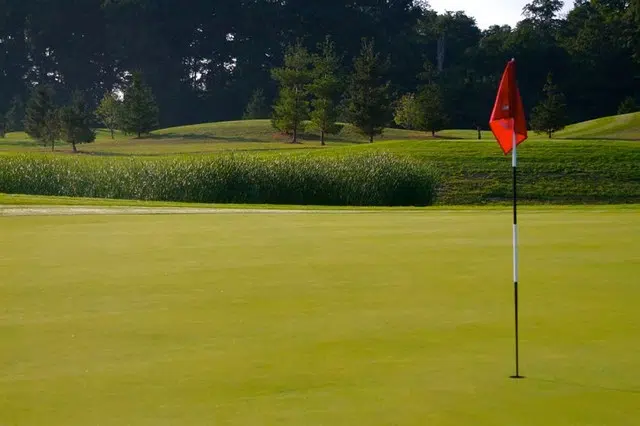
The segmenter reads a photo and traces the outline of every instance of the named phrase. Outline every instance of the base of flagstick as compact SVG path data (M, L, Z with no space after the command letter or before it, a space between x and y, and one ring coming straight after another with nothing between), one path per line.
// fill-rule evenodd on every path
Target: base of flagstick
M527 377L518 375L514 375L509 377L512 379L524 379Z

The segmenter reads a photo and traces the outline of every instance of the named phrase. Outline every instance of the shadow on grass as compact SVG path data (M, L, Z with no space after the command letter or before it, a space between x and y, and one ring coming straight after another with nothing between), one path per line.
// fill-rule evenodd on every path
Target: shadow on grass
M162 134L153 134L145 136L139 139L132 139L135 141L148 141L171 140L207 141L224 142L262 142L265 140L258 140L250 138L238 136L221 137L210 134L180 133L166 133Z
M33 141L23 140L0 139L0 147L13 148L19 147L24 148L42 147L42 145L38 144Z
M292 143L290 135L279 133L257 135L256 137L231 136L218 136L207 133L164 133L162 134L153 134L145 136L139 139L133 139L133 141L157 141L168 140L177 141L181 140L186 141L213 142L227 142L231 143L235 142L256 143L272 143L276 142L285 143ZM325 139L327 143L336 142L355 144L367 144L368 140L347 135L343 136L339 135L327 135ZM302 133L298 135L298 140L303 143L306 142L321 142L321 136L313 133ZM376 140L393 140L394 138L383 138Z

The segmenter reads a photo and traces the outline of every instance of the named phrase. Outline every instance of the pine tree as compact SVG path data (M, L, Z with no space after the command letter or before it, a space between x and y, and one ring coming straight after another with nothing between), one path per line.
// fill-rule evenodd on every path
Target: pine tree
M243 119L246 120L263 119L268 117L269 113L263 89L257 88L253 93L246 107L243 115Z
M55 148L55 142L59 135L59 128L58 113L53 99L54 95L53 89L39 84L33 91L31 97L26 105L24 126L27 134L41 143L45 146L51 145L52 152Z
M279 96L274 107L272 122L273 127L288 134L292 134L292 143L297 143L299 131L304 131L304 121L309 117L309 90L308 86L312 78L311 67L311 58L308 51L299 43L288 48L285 54L283 67L272 70L272 77L279 82L280 88Z
M158 108L154 97L150 87L144 83L142 76L138 71L132 74L132 80L128 87L124 90L124 97L122 107L122 120L121 125L124 132L128 134L136 134L139 139L142 134L148 134L154 127L158 125Z
M95 131L91 128L92 114L81 92L77 91L73 93L71 104L62 108L59 113L60 127L60 134L63 140L72 145L73 152L77 152L76 144L89 143L95 141L96 136Z
M114 132L120 124L122 113L122 102L112 92L108 92L103 97L96 111L96 115L101 122L107 127L111 134L111 138L115 139Z
M543 90L545 97L533 110L531 116L531 128L537 133L546 133L550 139L554 133L564 128L566 123L566 107L564 95L553 82L551 73L549 73Z
M11 132L23 130L23 121L25 114L25 107L23 102L19 96L15 96L12 100L9 109L6 113L4 117L5 125L6 132Z
M313 60L314 65L313 74L313 80L309 87L310 92L313 96L312 104L311 121L321 131L321 144L325 146L325 134L338 134L342 127L336 123L338 118L337 104L337 100L341 87L341 82L338 76L339 63L340 61L335 52L334 44L327 38L324 43L320 46L321 53L315 56Z
M347 116L350 122L363 134L368 137L371 144L375 135L381 135L385 127L392 118L391 101L389 91L390 83L385 79L388 68L388 61L382 60L379 54L375 52L373 43L363 39L361 53L354 61L354 72L351 77L346 97Z

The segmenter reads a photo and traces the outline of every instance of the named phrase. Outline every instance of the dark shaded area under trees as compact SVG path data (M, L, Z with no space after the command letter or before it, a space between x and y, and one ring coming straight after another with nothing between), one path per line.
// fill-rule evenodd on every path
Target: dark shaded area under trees
M122 89L134 71L139 71L151 88L159 109L158 125L162 127L192 123L240 119L257 92L271 106L277 95L277 82L272 79L271 70L282 66L285 49L298 42L312 53L330 36L343 75L350 75L364 39L371 40L381 58L389 58L388 80L390 95L396 100L408 93L419 93L426 81L421 76L427 64L432 64L449 127L466 128L485 127L500 76L507 60L514 56L518 59L520 87L528 115L545 96L541 89L550 73L566 100L567 121L574 122L617 113L623 103L628 107L640 103L640 0L575 0L575 8L565 17L558 17L560 0L533 0L525 9L523 19L515 28L495 26L481 32L472 18L462 13L436 14L424 1L404 0L285 0L191 0L186 6L183 0L46 0L0 0L0 111L4 127L14 130L23 124L15 119L16 111L24 107L36 83L50 88L57 105L69 104L75 90L81 90L92 111L108 91Z

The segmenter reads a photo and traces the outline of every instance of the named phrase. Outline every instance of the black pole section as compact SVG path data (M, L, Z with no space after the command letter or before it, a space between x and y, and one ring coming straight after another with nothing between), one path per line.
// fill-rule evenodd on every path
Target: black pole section
M517 279L514 279L514 296L515 318L515 364L516 370L515 375L510 377L516 379L520 379L525 378L519 374L519 311L518 288L518 283ZM515 234L517 231L517 168L514 164L513 169L513 214L514 236L514 242L516 241ZM517 250L515 246L513 250ZM515 259L514 261L514 269L515 267ZM517 252L513 254L516 256ZM516 278L515 273L514 274L514 278Z

